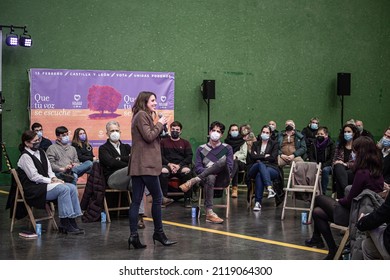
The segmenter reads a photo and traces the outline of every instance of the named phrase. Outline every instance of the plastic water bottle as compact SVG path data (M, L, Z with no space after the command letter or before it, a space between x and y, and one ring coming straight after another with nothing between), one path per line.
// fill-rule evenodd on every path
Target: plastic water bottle
M101 213L101 223L106 223L106 214L103 210Z
M302 212L301 215L301 220L302 224L307 224L307 212Z

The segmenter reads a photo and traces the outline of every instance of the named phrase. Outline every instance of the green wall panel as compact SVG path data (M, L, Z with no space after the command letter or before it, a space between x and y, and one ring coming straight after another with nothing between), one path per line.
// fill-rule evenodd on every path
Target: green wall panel
M2 0L0 6L0 24L26 25L34 41L32 49L3 47L3 94L6 100L2 116L2 138L9 148L14 164L18 156L17 147L21 133L28 128L28 101L29 87L27 69L34 68L96 69L103 70L172 71L176 73L175 117L184 124L184 135L195 147L205 141L207 130L207 107L201 96L199 89L203 79L216 79L216 100L211 100L211 121L218 119L228 125L233 122L240 123L249 123L257 130L270 119L274 119L280 128L286 119L294 119L299 129L303 128L312 116L318 116L323 124L329 127L332 135L336 135L340 127L341 107L339 98L336 94L336 72L352 72L352 95L344 98L344 120L352 118L363 119L366 128L378 139L389 124L390 52L390 2L386 0L331 0L327 1L307 0L197 0L148 0L144 1L128 0L105 1L101 0L78 1L16 0ZM130 124L122 124L129 129Z

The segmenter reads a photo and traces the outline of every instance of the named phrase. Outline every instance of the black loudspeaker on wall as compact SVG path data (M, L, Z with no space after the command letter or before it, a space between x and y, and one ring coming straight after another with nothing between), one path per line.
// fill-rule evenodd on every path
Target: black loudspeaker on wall
M351 95L351 73L337 73L337 95L341 96L350 95Z
M202 89L203 99L215 99L215 80L203 80Z

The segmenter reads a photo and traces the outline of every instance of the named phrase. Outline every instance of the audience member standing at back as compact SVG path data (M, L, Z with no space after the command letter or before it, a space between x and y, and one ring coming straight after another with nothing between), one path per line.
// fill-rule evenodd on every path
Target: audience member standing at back
M367 136L371 138L373 141L374 139L373 135L368 131L369 130L364 129L364 126L362 121L360 120L356 120L355 123L356 129L357 127L357 132L358 136Z
M238 179L239 171L245 170L246 166L246 160L248 151L247 150L247 145L240 132L237 124L231 124L229 127L228 134L224 141L224 142L232 147L233 151L233 158L234 158L232 174L232 191L231 198L238 198Z
M387 184L390 184L390 127L388 127L385 131L383 136L377 144L378 148L381 149L382 154L383 158L383 173L384 179Z
M345 124L340 132L333 160L333 176L335 185L334 190L337 194L337 198L344 198L344 191L347 186L348 185L352 184L354 173L353 175L354 156L355 156L352 152L353 141L358 137L356 132L357 132L356 126L352 124Z
M278 164L281 168L286 165L291 165L292 161L297 162L302 162L307 149L304 137L300 132L295 129L295 124L293 120L288 120L285 122L286 128L279 133L278 139L279 149Z

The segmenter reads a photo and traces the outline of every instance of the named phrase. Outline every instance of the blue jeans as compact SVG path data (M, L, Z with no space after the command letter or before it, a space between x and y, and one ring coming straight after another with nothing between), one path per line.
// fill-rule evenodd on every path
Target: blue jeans
M162 217L161 209L162 199L162 192L158 176L143 175L143 176L131 176L132 184L133 200L131 206L129 210L129 218L130 230L131 234L137 233L138 213L139 215L140 206L146 185L152 197L152 215L154 226L154 232L163 232Z
M277 169L269 166L266 166L263 162L259 162L254 164L253 164L248 173L249 178L254 178L255 180L255 202L259 202L261 203L263 197L264 187L265 186L272 186L272 180L277 179L279 175L279 173Z
M52 189L47 192L46 196L46 200L57 200L58 206L59 218L75 218L82 215L80 207L80 203L78 197L78 193L77 188L75 185L68 183L63 183L65 184L60 184L56 186Z
M326 195L327 188L329 181L329 175L330 175L332 171L332 167L331 166L327 166L322 169L321 180L322 194Z

